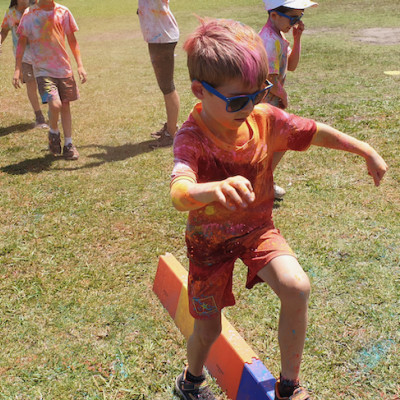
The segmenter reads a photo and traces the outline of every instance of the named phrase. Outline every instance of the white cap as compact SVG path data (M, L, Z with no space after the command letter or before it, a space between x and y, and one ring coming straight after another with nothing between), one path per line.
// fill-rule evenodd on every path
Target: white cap
M317 6L319 4L318 3L308 0L263 0L263 1L265 5L265 9L268 11L279 7L282 6L294 9L305 9L313 6Z

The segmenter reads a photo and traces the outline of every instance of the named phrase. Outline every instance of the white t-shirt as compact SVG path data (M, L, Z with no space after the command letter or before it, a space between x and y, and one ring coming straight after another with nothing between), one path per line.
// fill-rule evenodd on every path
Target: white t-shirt
M148 43L173 43L179 41L179 30L175 18L169 8L169 0L139 0L138 5L138 12L140 24L144 40Z

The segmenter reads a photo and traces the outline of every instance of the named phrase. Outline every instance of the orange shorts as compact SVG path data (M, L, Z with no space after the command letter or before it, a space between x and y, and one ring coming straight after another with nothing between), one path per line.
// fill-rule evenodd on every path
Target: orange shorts
M235 298L232 291L232 280L235 260L241 259L248 269L246 288L250 289L256 284L263 281L256 275L262 269L274 258L281 255L289 255L295 257L294 253L283 237L277 229L271 229L267 230L263 229L259 229L235 241L235 248L232 254L232 258L219 264L207 265L198 265L191 259L189 265L188 292L189 298L189 307L191 315L196 319L206 319L211 318L221 311L225 306L231 306L235 304Z

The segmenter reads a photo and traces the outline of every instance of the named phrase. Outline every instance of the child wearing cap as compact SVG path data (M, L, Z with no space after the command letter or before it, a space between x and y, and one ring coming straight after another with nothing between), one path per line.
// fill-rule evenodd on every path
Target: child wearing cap
M288 96L284 88L287 70L294 71L297 67L300 58L301 48L301 36L305 26L301 20L305 9L313 6L317 6L318 4L309 0L263 0L269 15L267 22L261 30L259 34L264 44L268 57L269 74L267 79L274 85L266 99L267 102L277 107L284 109L288 107ZM286 190L274 184L275 198L282 198ZM279 152L275 154L273 162L273 170L284 156L284 152ZM293 46L291 49L290 44L284 35L292 29L293 35Z
M186 228L186 242L189 261L188 295L190 313L195 318L194 329L187 343L188 365L176 379L175 390L183 400L211 400L215 398L206 384L203 367L211 347L221 332L221 310L236 303L232 288L232 278L235 261L240 258L248 268L246 287L250 289L256 284L266 282L276 294L281 302L278 333L281 361L281 376L276 385L275 399L310 400L310 393L298 383L306 333L310 281L287 242L275 227L272 219L273 191L272 157L275 152L288 150L305 151L312 145L355 153L365 159L368 172L378 186L387 169L386 163L372 147L327 125L287 113L283 110L261 102L272 87L267 80L268 72L267 55L260 37L250 27L231 20L205 19L183 44L189 58L187 62L193 93L199 101L176 135L174 142L174 166L171 177L171 198L176 210L189 212Z

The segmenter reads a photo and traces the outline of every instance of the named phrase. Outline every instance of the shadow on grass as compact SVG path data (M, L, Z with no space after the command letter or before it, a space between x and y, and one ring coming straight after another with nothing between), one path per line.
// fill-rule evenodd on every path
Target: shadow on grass
M77 170L97 167L109 162L121 161L143 154L153 151L150 145L155 143L155 140L148 140L148 141L137 143L129 143L119 146L94 145L80 146L77 150L92 148L102 150L101 152L96 153L88 155L87 158L90 158L98 160L78 167L66 168L68 170Z
M33 129L33 123L21 123L13 125L6 127L1 127L0 130L0 137L3 137L13 133L22 132L24 132Z
M279 209L281 205L280 203L284 200L282 199L274 199L273 208L274 209Z
M53 156L52 154L48 154L43 157L39 157L32 159L25 160L18 163L9 165L1 168L0 170L5 173L12 175L22 175L28 173L40 173L49 170L52 164L56 161L63 158Z
M102 152L91 154L86 157L91 158L99 160L76 167L58 168L52 168L55 170L66 170L71 171L97 167L109 162L122 161L136 156L142 154L153 151L150 145L155 143L154 139L145 142L130 144L126 144L119 146L91 145L78 147L79 150L84 149L93 148L102 150ZM0 171L13 175L22 175L28 173L40 173L49 170L54 162L63 159L62 157L55 157L48 153L46 156L27 160L0 168Z

